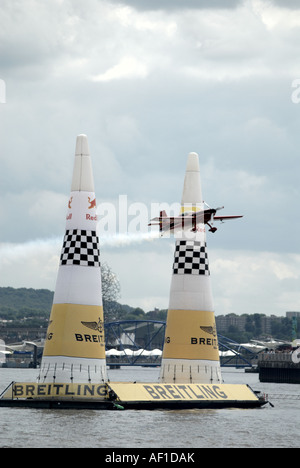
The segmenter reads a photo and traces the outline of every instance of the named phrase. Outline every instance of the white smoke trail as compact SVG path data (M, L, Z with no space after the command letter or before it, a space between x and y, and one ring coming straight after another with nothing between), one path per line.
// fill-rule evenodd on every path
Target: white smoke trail
M120 247L137 243L150 242L154 240L159 238L159 232L150 232L132 233L126 232L128 233L119 233L108 235L110 234L104 235L100 235L100 246L107 246Z
M31 257L32 258L42 255L48 254L54 255L56 251L59 256L62 242L62 237L55 237L57 238L39 239L33 240L21 243L0 243L0 266L4 266L13 263L23 261Z
M0 267L4 267L15 263L26 262L30 259L39 258L48 256L52 258L55 256L59 257L61 250L63 239L62 237L52 237L54 238L36 239L21 243L0 243ZM120 247L136 243L149 242L159 238L159 232L151 232L131 233L99 234L100 249L102 246L115 247Z
M0 286L25 287L45 288L54 290L62 243L62 238L49 238L47 239L38 239L21 243L0 243Z
M9 242L5 243L0 243L0 286L23 287L34 287L38 289L43 288L54 290L63 240L63 236L57 237L31 240L26 242L13 243ZM159 234L151 232L139 233L119 233L107 234L103 233L99 235L99 240L101 255L106 250L126 248L128 246L145 242L150 242L158 238Z

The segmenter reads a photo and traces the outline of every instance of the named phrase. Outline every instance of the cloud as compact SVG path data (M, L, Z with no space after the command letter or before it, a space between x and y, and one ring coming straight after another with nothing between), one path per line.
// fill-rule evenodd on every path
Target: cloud
M239 1L237 0L228 0L225 2L221 0L210 0L209 2L206 0L166 0L162 3L161 1L157 0L151 0L151 2L144 0L109 0L112 2L118 4L122 3L133 7L139 10L166 10L164 11L173 10L196 9L224 9L237 8Z
M22 192L7 192L2 196L0 196L0 218L1 242L20 242L29 241L33 238L51 237L54 235L63 235L63 231L65 222L65 209L67 201L67 196L53 191L29 189Z
M260 313L268 315L285 315L286 310L300 310L300 296L295 294L295 288L300 278L300 255L287 255L270 252L234 251L226 251L218 249L210 250L210 265L216 313L220 315L231 313L239 314L244 313ZM288 298L288 291L292 294Z
M2 133L0 144L0 238L5 256L6 248L30 251L28 262L32 269L27 276L21 263L8 256L1 277L20 285L23 281L33 286L40 283L39 268L47 264L45 248L37 247L45 253L41 264L29 242L64 236L65 205L70 189L76 134L87 133L92 156L97 202L118 204L118 196L125 194L132 203L143 203L149 211L152 203L172 204L180 201L187 155L192 150L199 154L204 199L212 206L225 205L224 213L245 215L241 220L225 223L208 240L212 253L219 252L218 268L239 283L239 292L229 286L230 295L226 293L222 276L216 281L218 308L241 313L250 308L249 282L255 311L262 305L263 310L271 310L272 292L276 289L277 313L287 305L295 310L298 305L296 282L300 223L297 217L299 196L299 106L292 101L292 84L300 75L298 64L299 20L296 2L249 0L239 2L184 0L160 2L87 0L83 2L66 0L14 2L3 0L0 13L1 28L0 37L1 79L5 82L6 102L0 104L0 122ZM124 302L167 305L173 248L159 240L141 241L117 232L114 238L103 240L103 255L108 255L121 279ZM126 272L132 263L132 279ZM263 259L254 264L250 257ZM251 266L249 272L242 261Z
M112 67L105 72L96 76L92 76L91 80L95 82L107 82L107 81L130 78L144 78L148 75L147 67L143 63L139 62L136 58L132 57L124 57L118 64Z
M296 0L272 0L272 4L273 2L275 6L276 5L280 7L287 8L296 9L296 10L300 8L299 2Z
M54 291L61 247L61 238L50 238L52 239L42 238L23 243L0 243L0 264L1 286L9 286L17 288L22 287L41 289L49 289Z

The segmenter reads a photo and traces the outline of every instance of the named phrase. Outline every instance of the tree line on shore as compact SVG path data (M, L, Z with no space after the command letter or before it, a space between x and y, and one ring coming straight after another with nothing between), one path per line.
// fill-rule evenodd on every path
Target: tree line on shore
M1 329L6 331L5 336L9 335L9 328L27 329L27 335L30 328L35 328L46 329L48 324L53 300L54 293L46 289L0 287L0 339L1 337ZM106 323L121 320L156 320L165 321L167 316L167 309L161 310L157 309L145 312L142 308L122 304L118 302L120 290L117 280L110 275L113 275L109 267L105 270L106 278L102 281L106 285L104 289L103 299L104 319ZM258 339L262 337L260 325L260 317L264 317L264 314L254 314L247 317L245 330L239 330L235 327L229 327L226 333L227 337L241 343L253 339ZM273 322L271 334L274 339L280 339L291 340L292 320L286 317L281 317ZM298 328L300 330L300 322Z

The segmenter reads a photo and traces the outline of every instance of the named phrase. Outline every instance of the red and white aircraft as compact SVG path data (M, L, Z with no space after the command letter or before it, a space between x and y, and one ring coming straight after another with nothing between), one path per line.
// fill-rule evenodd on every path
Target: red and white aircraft
M243 215L225 216L215 216L217 211L225 207L220 207L215 209L209 207L206 209L195 212L185 212L180 215L176 217L168 217L165 211L161 211L159 217L154 218L150 220L149 226L154 225L158 225L161 235L167 232L174 233L180 231L184 231L189 230L195 232L198 230L197 225L200 224L206 224L210 227L209 231L213 233L218 229L211 225L215 221L224 221L243 217Z

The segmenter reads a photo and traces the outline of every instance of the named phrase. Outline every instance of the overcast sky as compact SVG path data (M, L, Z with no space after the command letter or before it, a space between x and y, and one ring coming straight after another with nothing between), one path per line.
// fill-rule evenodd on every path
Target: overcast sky
M66 204L70 191L76 135L87 133L92 159L98 208L113 206L117 216L127 200L127 224L135 225L135 209L142 206L150 216L157 203L180 203L187 156L192 151L199 153L203 197L213 207L225 205L224 214L243 214L245 218L220 225L216 234L208 233L207 238L216 315L251 313L283 315L289 310L300 310L300 222L299 217L300 187L300 2L284 0L164 0L0 0L0 224L0 286L44 288L54 290L65 225ZM150 239L143 225L139 236L132 233L123 243L121 233L99 232L102 260L108 263L119 278L121 289L120 302L150 310L154 307L167 308L173 260L174 239Z

